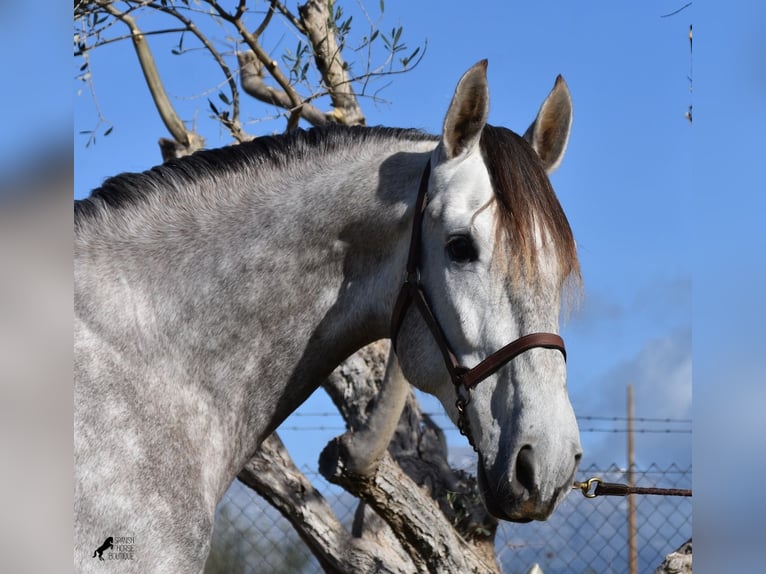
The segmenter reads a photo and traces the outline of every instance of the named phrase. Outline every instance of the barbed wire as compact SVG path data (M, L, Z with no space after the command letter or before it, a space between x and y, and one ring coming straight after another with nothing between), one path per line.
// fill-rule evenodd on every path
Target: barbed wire
M633 422L649 422L680 423L691 424L693 419L662 417L633 417ZM594 421L598 420L605 421L628 421L631 417L619 416L576 415L577 420L589 420ZM327 411L322 412L296 412L290 415L296 417L330 417L339 416L338 412ZM432 418L437 417L447 417L448 415L443 412L424 412L423 414Z
M282 426L277 431L288 431L292 432L309 431L319 432L323 431L344 432L347 427L339 426ZM632 429L635 434L693 434L691 429ZM580 433L628 433L630 429L618 428L614 429L602 428L580 428ZM457 428L443 428L443 432L459 432Z
M647 422L692 424L692 419L680 419L665 417L666 418L648 417L632 417L633 422ZM620 416L575 416L579 420L586 420L595 421L599 420L604 421L628 421L632 418L628 417Z
M637 429L633 428L632 432L638 434L692 434L692 429ZM632 431L626 428L617 428L613 429L599 428L581 428L579 432L593 432L616 433L627 433Z
M346 426L338 425L317 425L305 426L291 425L279 427L283 431L323 431L342 432L346 430ZM634 417L632 422L647 424L692 424L692 419L664 417ZM650 427L634 428L633 432L637 434L692 434L692 428L659 428L648 426ZM580 415L575 418L579 421L599 422L629 422L631 417L617 416ZM303 412L293 413L292 417L309 418L336 418L340 421L340 415L336 412ZM580 432L587 433L629 433L630 429L621 427L613 428L587 427L589 428L580 428ZM447 413L433 412L423 413L432 418L448 418ZM455 428L449 427L442 429L446 432L457 432Z

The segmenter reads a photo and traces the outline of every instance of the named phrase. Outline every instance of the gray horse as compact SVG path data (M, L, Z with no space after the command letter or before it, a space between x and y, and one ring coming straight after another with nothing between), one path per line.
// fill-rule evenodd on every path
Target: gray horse
M201 152L140 173L116 175L75 206L75 561L80 571L201 572L208 554L216 506L236 475L268 435L349 355L370 342L389 336L392 313L399 369L412 384L438 397L479 453L478 475L488 510L500 518L518 521L546 518L569 490L581 454L578 429L567 394L564 347L557 334L563 284L580 276L572 232L546 176L561 160L569 135L572 101L560 77L523 138L508 130L487 125L488 95L485 60L469 69L458 84L440 137L400 129L336 127L262 138L237 146ZM132 540L130 560L101 562L92 558L93 548L108 536ZM371 439L371 460L381 448L375 431L348 441L355 448ZM404 378L392 375L392 395L397 397Z

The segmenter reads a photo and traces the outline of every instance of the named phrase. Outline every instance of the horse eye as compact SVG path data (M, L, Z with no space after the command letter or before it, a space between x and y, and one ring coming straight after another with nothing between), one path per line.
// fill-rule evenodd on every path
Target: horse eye
M474 261L479 258L471 238L470 237L463 235L451 237L446 246L447 252L451 260L460 263Z

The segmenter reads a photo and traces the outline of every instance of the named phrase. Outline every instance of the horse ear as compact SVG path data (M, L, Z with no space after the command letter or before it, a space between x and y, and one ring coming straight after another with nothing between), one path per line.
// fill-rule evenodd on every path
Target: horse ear
M457 86L444 122L442 138L442 146L446 159L452 159L477 146L480 138L481 132L487 120L489 105L489 97L486 70L488 62L484 59L473 66L462 76Z
M553 89L543 103L536 118L524 134L524 139L531 145L543 162L545 170L549 174L556 170L561 162L568 143L572 120L572 105L571 96L566 83L560 74L556 79Z

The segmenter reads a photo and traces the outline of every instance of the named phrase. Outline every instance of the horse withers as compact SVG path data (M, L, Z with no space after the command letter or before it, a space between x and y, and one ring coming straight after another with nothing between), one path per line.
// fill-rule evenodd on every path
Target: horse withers
M564 347L557 334L563 285L580 276L572 233L546 175L558 165L566 147L571 120L571 103L565 83L559 78L524 137L486 124L489 104L485 61L470 68L458 83L439 138L408 129L332 127L292 133L192 155L140 173L114 176L75 207L75 560L81 571L117 565L121 571L201 572L209 549L216 505L236 475L270 433L317 388L323 379L347 356L374 340L394 336L401 373L415 386L438 397L479 453L478 476L488 510L499 518L518 521L546 518L569 490L581 453L576 421L567 395ZM94 547L109 536L131 543L124 560L100 561L92 557Z

